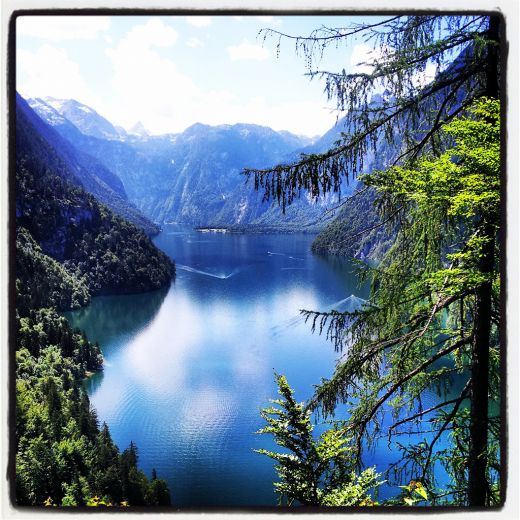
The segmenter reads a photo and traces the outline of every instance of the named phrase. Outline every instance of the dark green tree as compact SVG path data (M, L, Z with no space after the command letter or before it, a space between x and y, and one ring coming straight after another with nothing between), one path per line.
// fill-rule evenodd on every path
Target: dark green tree
M334 148L323 154L302 156L299 161L266 170L246 170L267 198L276 198L284 207L304 190L315 196L339 189L343 178L351 179L363 171L363 158L370 147L376 152L381 142L399 146L389 170L362 177L364 184L379 191L376 204L382 216L380 225L388 224L398 228L396 241L377 268L366 270L373 287L370 305L353 314L306 312L314 327L326 332L345 353L331 380L321 382L309 407L320 409L326 415L333 414L338 403L351 403L349 429L356 439L358 461L366 444L408 425L429 423L434 433L415 445L401 446L407 471L415 472L432 487L435 483L434 460L443 460L455 482L449 491L454 502L481 506L498 502L498 475L497 448L500 425L496 418L490 418L488 400L498 400L497 370L499 357L498 331L500 322L498 260L500 157L499 55L500 18L493 16L433 16L395 17L368 24L354 24L346 28L317 30L307 38L295 37L296 48L304 53L311 64L328 46L351 42L353 37L361 34L377 48L369 73L333 73L311 69L309 75L325 78L327 93L346 114L347 135ZM436 389L442 394L453 387L449 377L454 373L467 378L459 393L426 410L421 407L421 397L426 389ZM437 442L451 431L455 450L435 452ZM437 64L437 74L429 83L416 80L431 62ZM382 101L376 104L370 102L374 87L386 91ZM394 422L389 425L383 421L383 409L391 406ZM280 41L291 37L269 30L264 36L277 35ZM474 104L487 95L487 101Z
M318 440L314 439L310 411L306 410L303 403L298 403L294 397L294 393L284 376L277 375L276 379L281 399L272 400L273 406L262 410L261 415L267 423L257 434L272 434L276 443L290 452L275 452L263 449L255 450L259 453L269 456L277 462L275 468L281 481L275 483L275 488L279 495L279 503L291 505L296 501L303 505L350 506L374 505L369 492L380 484L379 477L372 467L356 475L349 438L340 427L327 430Z
M356 405L351 408L350 428L355 433L360 454L363 438L374 439L381 433L383 408L389 405L393 408L394 421L384 433L414 422L418 427L426 422L431 424L435 433L430 440L421 440L412 454L420 476L430 485L434 485L433 460L442 459L455 481L452 491L460 502L471 502L471 483L481 469L476 464L484 460L484 502L488 504L495 502L498 496L490 491L498 479L497 451L499 435L498 417L489 418L488 402L499 403L499 269L496 261L491 272L482 269L481 260L490 246L498 256L497 234L500 221L500 146L499 103L492 100L482 100L472 110L470 116L454 120L444 128L455 140L456 146L437 158L424 159L415 170L399 167L365 176L365 183L376 188L381 202L390 214L397 206L405 207L396 241L377 268L366 270L372 277L373 288L370 306L349 315L337 313L308 313L315 327L326 328L328 334L347 349L346 360L339 364L331 380L321 382L311 406L320 406L326 414L333 413L336 404L354 398ZM481 320L479 290L483 284L489 284L492 290L485 377L475 369L480 351ZM443 434L452 430L455 437L471 439L463 451L463 463L456 467L450 465L459 460L460 442L453 453L433 451ZM436 390L442 395L453 392L452 375L463 381L459 395L423 410L420 403L424 390ZM485 385L483 401L475 401L474 396L483 393L473 385L474 379ZM475 437L476 426L485 432ZM488 234L489 225L493 229L491 239Z

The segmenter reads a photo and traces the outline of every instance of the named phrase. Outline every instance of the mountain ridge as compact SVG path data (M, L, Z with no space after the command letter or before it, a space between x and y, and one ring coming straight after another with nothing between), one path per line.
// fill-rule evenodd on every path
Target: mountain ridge
M241 174L245 167L268 167L295 155L320 141L286 131L276 131L266 126L247 123L212 125L197 122L177 134L149 135L143 136L127 133L123 139L105 139L81 133L81 125L75 127L66 117L64 122L56 117L50 117L49 110L32 102L43 118L47 117L61 135L79 149L94 157L112 171L121 179L130 200L149 218L159 224L173 221L196 226L213 225L257 225L279 226L312 224L323 210L304 197L284 214L275 202L266 203L250 184L245 187L245 179ZM321 204L329 205L329 199Z

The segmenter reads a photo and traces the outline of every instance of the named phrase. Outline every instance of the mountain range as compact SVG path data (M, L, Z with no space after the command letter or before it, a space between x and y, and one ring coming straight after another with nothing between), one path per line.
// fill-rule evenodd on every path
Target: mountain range
M318 229L325 225L326 220L319 220L325 211L337 201L334 195L314 201L305 194L283 214L277 203L265 202L241 173L244 167L262 168L297 159L300 153L311 153L327 150L339 137L343 129L340 122L322 137L314 141L308 138L252 124L242 124L211 126L197 123L178 134L150 135L140 122L128 132L112 124L93 109L74 100L59 100L52 98L34 98L27 101L38 116L78 151L89 156L120 179L128 200L148 219L158 225L169 222L201 226L250 226ZM356 183L343 189L343 194L350 194Z

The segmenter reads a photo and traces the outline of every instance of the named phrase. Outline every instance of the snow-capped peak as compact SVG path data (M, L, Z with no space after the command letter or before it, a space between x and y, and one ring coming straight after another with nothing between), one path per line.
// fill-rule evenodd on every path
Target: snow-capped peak
M138 121L133 127L128 130L128 133L132 135L138 135L136 136L146 137L150 135L142 123L142 122Z

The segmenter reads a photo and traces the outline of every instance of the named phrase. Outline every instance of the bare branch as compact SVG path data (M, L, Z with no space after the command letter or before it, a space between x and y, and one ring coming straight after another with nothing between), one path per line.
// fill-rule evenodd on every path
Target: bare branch
M430 464L434 446L453 418L456 414L461 404L467 396L471 383L471 378L466 384L459 397L455 402L454 406L450 413L444 421L442 426L435 437L429 445L428 450L428 455L426 459L426 463L423 469L422 479L424 479L425 475Z

